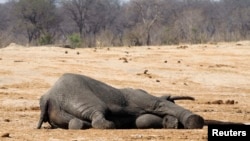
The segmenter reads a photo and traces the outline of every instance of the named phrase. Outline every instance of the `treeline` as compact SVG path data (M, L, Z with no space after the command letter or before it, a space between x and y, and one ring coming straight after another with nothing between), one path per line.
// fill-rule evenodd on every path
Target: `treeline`
M136 45L134 46L147 45L159 45L185 43L200 43L224 41L250 40L250 0L132 0L125 2L122 0L10 0L9 2L0 4L0 46L5 46L12 42L25 45L27 44L32 45L60 44L78 47L113 46Z

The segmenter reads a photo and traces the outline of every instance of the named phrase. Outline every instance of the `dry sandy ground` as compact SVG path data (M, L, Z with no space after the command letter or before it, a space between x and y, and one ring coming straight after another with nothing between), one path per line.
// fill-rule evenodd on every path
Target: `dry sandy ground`
M157 129L137 130L139 129L127 130L102 130L94 129L75 131L77 130L47 129L49 124L43 124L43 129L35 129L38 121L40 112L39 107L39 99L53 84L62 74L67 72L83 74L87 75L107 83L118 88L126 87L141 88L157 96L163 95L169 93L173 95L189 95L195 97L197 101L178 101L177 104L185 107L207 119L213 119L229 121L246 122L250 122L250 45L250 41L240 41L242 42L193 45L164 46L134 47L69 49L49 46L50 47L24 47L14 44L12 44L5 48L0 49L0 140L58 140L77 141L82 140L119 141L164 140L177 141L192 140L196 141L203 140L207 140L207 127L197 130L183 130ZM149 71L144 75L145 70Z

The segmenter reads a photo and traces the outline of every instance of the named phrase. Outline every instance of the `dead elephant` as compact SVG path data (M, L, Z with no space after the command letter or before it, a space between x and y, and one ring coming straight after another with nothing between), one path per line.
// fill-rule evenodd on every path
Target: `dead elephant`
M84 129L92 127L102 129L125 128L130 128L135 126L136 120L139 117L146 114L150 114L160 116L160 117L171 116L175 117L186 129L193 129L202 128L204 124L204 119L200 116L180 106L162 98L156 97L147 93L146 91L140 89L136 90L128 88L124 89L118 89L99 81L83 75L67 73L60 77L50 90L40 98L40 105L41 113L39 122L37 128L41 128L43 122L48 122L53 127L75 129L75 128Z

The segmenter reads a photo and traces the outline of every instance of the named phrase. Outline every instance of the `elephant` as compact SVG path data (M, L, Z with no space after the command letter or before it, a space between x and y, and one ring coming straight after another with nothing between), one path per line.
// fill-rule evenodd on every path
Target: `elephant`
M138 117L132 116L119 116L109 115L108 114L107 119L114 122L117 129L143 129L148 128L146 129L153 128L157 129L161 128L165 128L172 129L177 127L178 128L184 128L177 125L182 125L174 120L173 122L169 120L168 122L163 123L163 118L155 115L150 114L146 114ZM82 129L91 128L91 124L90 122L82 121L78 119L74 118L76 119L70 121L69 126L70 129ZM177 96L166 95L159 97L162 99L175 103L175 100L195 100L193 97L189 96ZM167 117L171 118L171 116L167 115L166 114L164 121L165 121ZM134 90L135 94L138 90ZM122 88L121 91L123 91ZM165 125L164 127L162 126Z
M204 119L199 115L166 99L168 97L156 97L143 90L139 89L125 88L119 89L87 76L79 74L65 73L54 84L40 99L40 105L41 113L37 128L41 128L43 122L49 122L50 125L55 128L76 129L86 129L91 127L101 129L129 128L136 127L136 119L146 114L155 115L161 117L170 116L174 117L182 124L184 129L198 129L203 128L204 123Z

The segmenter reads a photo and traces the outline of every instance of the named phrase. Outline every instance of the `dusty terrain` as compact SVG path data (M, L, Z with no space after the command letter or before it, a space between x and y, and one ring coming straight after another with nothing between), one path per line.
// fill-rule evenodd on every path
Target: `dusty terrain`
M83 74L87 75L107 83L118 88L126 87L141 88L157 96L163 95L169 93L173 95L189 95L195 97L197 101L180 101L176 103L185 107L207 119L214 119L227 121L246 122L250 122L250 45L250 41L240 41L242 42L193 45L159 46L141 47L122 47L73 49L61 48L52 46L34 47L25 47L14 44L10 44L8 47L0 49L0 140L57 140L77 141L84 140L117 141L164 140L177 141L192 140L196 141L203 140L207 140L207 126L199 130L184 130L156 129L139 130L135 129L131 130L100 130L94 129L75 131L77 130L48 129L49 124L43 124L43 129L35 129L38 121L40 112L39 107L39 99L53 84L62 74L67 72Z

